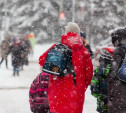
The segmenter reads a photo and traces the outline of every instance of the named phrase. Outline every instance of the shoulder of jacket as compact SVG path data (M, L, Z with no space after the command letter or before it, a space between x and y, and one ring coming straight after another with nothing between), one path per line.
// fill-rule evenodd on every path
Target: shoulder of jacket
M86 58L90 58L90 54L87 48L83 47L82 49L84 53L84 55Z
M126 53L126 49L119 47L120 48L116 48L113 54L113 56L120 55L118 56L124 57Z

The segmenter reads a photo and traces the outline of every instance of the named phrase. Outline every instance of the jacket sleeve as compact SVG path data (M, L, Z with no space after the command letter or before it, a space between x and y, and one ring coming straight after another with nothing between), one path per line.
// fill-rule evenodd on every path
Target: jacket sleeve
M121 66L122 61L123 57L122 58L121 54L115 52L113 56L113 61L111 63L111 69L109 75L107 77L107 82L111 82L115 77L116 79L116 76L120 66Z
M87 50L86 54L87 52L86 59L86 74L85 74L86 88L87 88L91 81L93 74L93 67L92 63L89 52Z
M30 108L33 113L34 110L34 100L36 93L36 87L37 77L32 83L30 87L29 94L29 98Z
M13 46L10 46L8 50L5 55L8 56L12 51Z
M97 98L99 95L100 94L99 85L98 72L98 68L96 68L96 71L95 69L94 74L91 81L91 88L90 86L91 90L91 94L95 97Z
M48 53L50 49L54 47L55 46L57 45L55 44L53 45L44 53L39 57L39 63L42 67L43 66L46 59Z

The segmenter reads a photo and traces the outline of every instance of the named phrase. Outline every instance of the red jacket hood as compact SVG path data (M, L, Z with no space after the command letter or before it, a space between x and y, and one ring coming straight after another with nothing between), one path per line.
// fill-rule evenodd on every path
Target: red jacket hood
M67 34L62 36L61 43L68 46L70 49L77 50L82 48L83 46L83 42L81 36L80 36L76 33L68 32Z

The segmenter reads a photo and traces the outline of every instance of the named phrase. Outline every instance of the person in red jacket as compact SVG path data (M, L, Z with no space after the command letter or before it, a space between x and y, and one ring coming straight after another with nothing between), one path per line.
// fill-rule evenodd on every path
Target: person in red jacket
M71 49L72 53L72 62L76 75L77 86L74 85L74 83L73 78L71 74L68 74L64 77L59 77L52 75L50 75L49 85L48 90L48 96L50 108L50 112L57 113L82 113L85 96L85 92L92 78L93 72L93 68L92 63L89 52L88 51L84 46L83 48L83 42L81 36L79 35L80 33L80 29L78 25L78 24L71 22L70 21L66 27L66 33L62 36L61 41L62 44L66 45ZM40 56L39 61L39 63L42 67L46 59L46 57L50 48L44 53L44 54ZM57 44L54 44L51 48L55 46Z

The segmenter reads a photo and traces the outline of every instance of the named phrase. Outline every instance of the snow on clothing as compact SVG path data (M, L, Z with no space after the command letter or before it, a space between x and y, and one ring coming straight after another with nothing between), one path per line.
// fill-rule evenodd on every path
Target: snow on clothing
M102 77L103 74L102 73L103 69L99 67L97 67L94 73L91 83L91 93L96 99L97 97L97 111L100 113L108 113L107 98L108 100L107 89L107 83L105 82L105 78Z
M88 51L83 45L82 39L78 34L69 32L67 34L62 36L61 43L66 45L71 49L72 53L72 61L76 75L77 85L76 87L74 84L73 78L71 74L69 74L64 77L59 77L52 75L50 75L49 87L48 91L48 95L50 107L50 111L54 113L82 113L85 96L85 92L92 78L93 72L93 68L89 52ZM49 49L41 56L40 57L39 62L42 67L44 63ZM54 44L51 48L55 46L57 44Z
M108 109L107 100L108 100L107 87L106 76L108 75L110 68L110 62L107 63L105 68L101 66L97 67L95 71L94 70L94 74L91 82L91 92L93 96L97 98L97 111L100 113L108 113Z
M22 45L16 44L11 46L10 45L9 51L8 49L7 56L11 51L12 53L12 65L15 66L20 66L21 64L21 60L23 56L24 52L24 47Z
M93 96L97 98L97 111L100 113L108 113L108 107L107 103L108 97L107 88L107 84L106 79L110 71L111 65L111 63L110 63L113 59L111 55L108 51L104 50L103 50L101 55L99 59L100 66L98 66L94 72L94 73L91 83L91 93ZM114 49L113 50L114 52Z
M108 85L108 93L109 97L108 102L109 109L109 113L125 113L126 111L126 83L121 82L117 77L116 75L120 66L121 66L121 64L125 56L126 52L126 50L124 48L120 47L118 47L114 52L113 59L114 57L114 61L112 63L112 67L109 75L107 79Z
M49 76L50 75L44 72L43 72L41 73L40 73L32 83L29 91L29 100L31 111L35 113L47 113L48 110L49 112L49 106L47 94L48 88Z
M126 111L126 83L121 82L117 77L117 73L122 63L126 53L126 49L122 48L122 46L125 46L126 48L126 29L120 28L116 30L114 30L114 31L111 35L112 38L112 42L116 48L113 55L113 59L114 59L111 65L112 65L109 76L107 77L108 89L108 101L109 113L125 113Z

